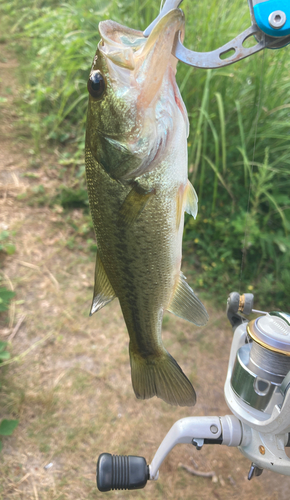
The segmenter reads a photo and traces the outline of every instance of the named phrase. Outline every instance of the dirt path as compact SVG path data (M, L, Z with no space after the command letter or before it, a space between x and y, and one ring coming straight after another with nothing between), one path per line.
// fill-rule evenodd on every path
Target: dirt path
M3 439L4 446L0 456L0 499L71 500L104 498L95 487L95 463L100 452L144 455L149 462L165 434L177 419L192 415L225 415L228 411L222 395L232 334L223 311L215 311L209 305L210 323L201 329L168 314L165 319L163 337L170 352L179 362L197 390L198 402L194 409L172 408L156 398L144 402L136 400L131 385L128 351L128 337L118 303L114 301L90 319L88 315L93 287L94 257L71 224L80 227L88 221L80 209L66 215L60 209L28 205L33 188L41 183L47 191L59 182L55 155L45 152L37 169L33 165L29 141L19 140L17 120L13 110L13 101L18 90L15 77L16 63L8 55L7 62L1 62L0 96L8 98L1 106L0 135L0 230L8 230L11 241L16 247L16 254L5 259L3 274L6 285L17 292L10 309L8 322L0 318L0 340L10 339L9 349L13 357L25 353L21 360L1 369L0 378L1 418L20 418L19 426L11 437ZM198 452L191 446L182 445L173 450L161 468L159 480L140 491L109 493L108 498L193 499L289 500L290 479L265 471L261 477L249 482L246 477L250 464L236 449L208 446ZM215 480L190 476L179 464L193 466L192 459L200 471L215 471ZM12 341L10 336L20 319L21 324ZM26 200L19 199L24 193L28 193ZM6 92L10 86L12 94Z

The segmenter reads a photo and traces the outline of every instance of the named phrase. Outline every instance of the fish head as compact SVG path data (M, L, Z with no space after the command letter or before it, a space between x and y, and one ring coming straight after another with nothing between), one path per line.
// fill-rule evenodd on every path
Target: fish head
M177 31L184 32L184 15L180 9L173 9L161 18L147 38L139 31L128 28L110 20L101 22L99 28L101 39L93 63L88 83L89 97L86 143L90 153L114 179L133 179L154 168L154 160L163 153L169 134L173 132L175 113L181 111L183 122L188 125L187 114L175 80L177 59L171 54Z

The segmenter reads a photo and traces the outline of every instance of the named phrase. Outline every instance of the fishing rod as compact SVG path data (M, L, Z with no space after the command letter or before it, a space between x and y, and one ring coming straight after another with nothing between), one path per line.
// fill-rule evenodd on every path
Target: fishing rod
M236 447L251 463L248 475L249 481L255 476L260 476L265 469L285 475L290 475L290 461L285 450L290 444L290 314L285 312L268 312L254 310L254 295L232 292L227 299L227 316L233 328L233 337L224 390L225 399L231 414L223 416L188 417L178 420L169 431L161 443L152 461L148 465L145 458L131 455L121 456L102 453L99 457L97 465L97 486L101 492L122 489L136 489L143 488L149 480L157 480L159 476L159 469L165 458L177 444L192 444L200 451L204 446L217 444ZM206 69L227 66L267 48L278 49L290 44L290 2L286 0L248 0L251 18L251 26L232 40L214 51L200 53L187 49L182 43L178 32L175 38L172 53L179 60L189 65ZM170 10L179 7L183 0L166 0L159 15L144 32L144 37L148 36L158 21ZM253 36L256 44L249 48L244 47L244 41ZM249 314L259 315L255 319L249 320Z

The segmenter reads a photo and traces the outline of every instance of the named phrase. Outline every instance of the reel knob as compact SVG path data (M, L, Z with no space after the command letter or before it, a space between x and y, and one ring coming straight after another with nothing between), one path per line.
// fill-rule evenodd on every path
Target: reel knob
M126 489L131 490L144 488L149 477L149 470L144 457L132 456L112 455L108 453L103 453L98 457L97 468L97 487L102 492L106 492L112 490L121 490Z

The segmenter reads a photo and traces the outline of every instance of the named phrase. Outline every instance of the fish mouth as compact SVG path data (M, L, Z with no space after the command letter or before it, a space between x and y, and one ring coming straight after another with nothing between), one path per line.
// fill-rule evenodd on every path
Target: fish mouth
M101 41L99 45L99 49L103 56L111 61L117 66L131 70L134 70L135 66L134 57L134 53L144 45L144 41L146 40L141 31L136 30L123 26L116 22L109 20L107 21L103 21L99 23L99 32L101 37Z
M108 59L117 66L134 72L135 79L141 84L144 79L150 79L155 91L158 87L169 64L175 69L178 60L171 54L175 37L177 31L181 31L182 39L184 32L184 13L179 9L173 9L164 16L158 22L150 34L148 38L144 37L143 32L123 26L113 21L102 21L99 25L99 31L101 38L99 49L103 56Z
M159 20L147 38L144 36L143 32L125 27L113 21L103 21L98 25L101 38L98 48L110 84L117 98L121 98L134 117L133 123L126 137L122 139L120 146L117 145L118 137L112 141L105 137L106 141L113 147L121 150L124 141L129 152L140 159L140 163L138 167L122 176L124 180L137 177L153 170L166 149L167 144L174 130L176 108L181 108L186 128L188 129L188 118L175 80L176 66L178 61L172 54L175 37L177 32L181 32L182 39L184 34L184 13L179 9L172 9Z

